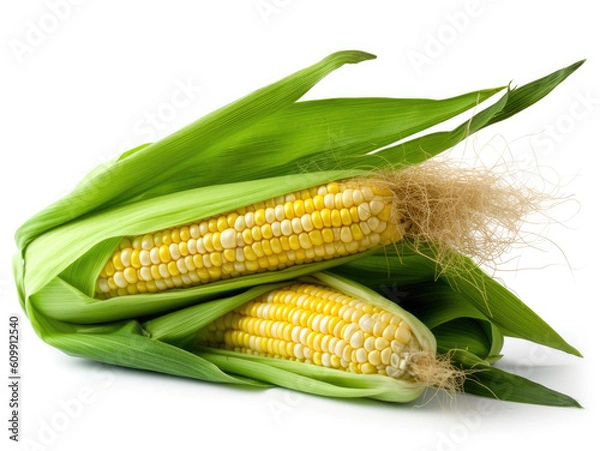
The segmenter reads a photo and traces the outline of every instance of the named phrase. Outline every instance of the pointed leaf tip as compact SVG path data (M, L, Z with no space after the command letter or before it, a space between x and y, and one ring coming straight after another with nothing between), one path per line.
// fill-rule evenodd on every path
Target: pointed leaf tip
M356 50L347 50L343 51L339 51L331 54L325 59L329 59L345 64L354 64L359 63L363 61L369 60L376 59L376 55L367 52Z
M572 64L571 67L574 71L575 70L577 69L587 61L587 58L584 58Z

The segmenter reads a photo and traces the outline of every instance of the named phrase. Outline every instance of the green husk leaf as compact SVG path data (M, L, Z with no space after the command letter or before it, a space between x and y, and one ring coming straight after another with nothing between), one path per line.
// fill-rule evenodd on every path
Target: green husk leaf
M425 325L431 329L438 341L438 348L451 349L458 348L468 350L483 359L493 358L499 354L502 348L504 339L500 330L483 314L458 292L444 282L431 282L402 286L399 290L389 291L387 297L397 302L420 319Z
M555 87L561 83L583 64L587 60L583 59L564 68L556 71L548 75L537 80L516 88L509 89L509 97L506 105L501 112L497 114L488 125L504 120L532 105L540 100L551 92Z
M473 354L466 351L456 351L453 356L453 362L470 371L464 385L464 391L469 394L506 401L560 407L582 407L576 400L569 396L517 375L509 373L498 368L489 365Z
M198 331L221 316L268 291L278 288L288 284L287 283L266 284L253 287L239 294L199 304L154 318L145 322L143 327L153 339L169 343L179 347L193 346L195 337Z
M386 148L383 152L372 155L373 163L377 162L377 157L382 157L391 163L406 163L415 164L425 160L447 149L456 145L470 135L488 126L506 119L529 107L543 98L577 69L586 61L582 60L523 86L511 89L496 103L480 112L467 121L450 131L433 133L393 146Z
M468 351L480 358L487 361L489 359L496 360L497 353L501 350L503 343L503 336L498 333L493 333L492 329L494 326L489 322L466 317L460 317L447 321L431 328L432 332L436 338L438 345L438 352L443 354L449 350L453 350L460 349Z
M371 375L367 377L334 369L292 361L242 354L220 349L199 348L197 354L203 358L213 363L227 373L238 374L251 377L256 380L262 381L294 390L324 396L346 398L370 398L383 401L403 403L412 401L418 398L424 391L424 386L406 381L400 381L383 375Z
M238 181L240 177L260 178L292 173L342 169L360 167L362 156L369 152L385 146L447 120L478 105L506 87L478 91L442 100L421 99L369 98L339 98L297 102L273 114L257 125L246 129L214 145L209 152L219 157L212 158L202 155L202 165L209 178L204 178L203 183L223 183L223 175L228 182ZM159 190L146 195L175 191L188 179L192 184L197 177L196 165L188 161L189 167L182 169L170 187L161 186ZM239 155L239 148L252 158L238 158L234 168L228 163ZM355 159L357 164L346 162L350 158ZM373 166L363 165L368 170Z
M49 344L73 356L91 359L109 364L164 373L179 376L214 382L239 384L262 387L263 383L226 374L215 365L200 357L177 347L150 338L138 322L134 320L93 326L76 325L48 319L38 313L30 306L29 317L44 340Z
M111 237L95 245L93 249L86 253L71 264L60 274L60 278L55 278L48 283L51 284L56 280L61 280L73 286L77 287L86 295L93 297L95 290L95 275L99 274L103 266L118 246L121 239L120 237ZM91 277L84 278L83 275L90 275Z

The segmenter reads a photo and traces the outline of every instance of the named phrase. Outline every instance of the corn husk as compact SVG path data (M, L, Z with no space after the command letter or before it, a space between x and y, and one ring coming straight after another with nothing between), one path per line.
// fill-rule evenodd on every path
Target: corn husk
M38 335L48 343L73 355L115 364L215 382L265 386L279 380L239 374L214 357L196 353L158 338L144 328L144 321L210 300L224 306L233 293L249 297L264 286L348 263L360 256L302 265L275 272L257 274L182 290L125 296L102 300L93 298L94 284L103 264L123 237L150 232L197 220L289 192L327 182L366 174L375 168L404 167L419 163L452 147L474 132L516 114L544 97L581 65L581 61L523 86L484 89L446 99L347 98L306 101L299 100L318 80L344 65L374 58L371 54L358 51L339 52L216 111L157 142L139 146L91 171L74 190L27 221L16 233L18 251L13 264L20 302ZM429 128L470 110L489 100L490 104L450 131L426 133ZM354 395L388 399L388 394L354 391Z

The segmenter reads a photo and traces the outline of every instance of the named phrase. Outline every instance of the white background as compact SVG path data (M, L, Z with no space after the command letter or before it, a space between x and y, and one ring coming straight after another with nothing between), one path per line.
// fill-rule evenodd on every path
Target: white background
M37 1L3 2L0 13L0 126L3 212L0 224L0 287L2 299L1 335L6 341L9 312L21 315L22 385L21 438L29 440L13 449L75 450L128 449L202 449L208 445L242 449L310 448L445 450L572 448L575 439L595 430L600 419L598 402L597 261L598 123L600 111L598 15L592 11L593 2L572 0L551 2L495 1L476 3L460 1L398 2L258 0L237 1ZM461 156L484 154L497 162L509 162L513 169L543 174L565 194L576 198L552 212L561 224L532 226L531 230L542 235L534 247L516 250L496 274L586 356L583 360L532 344L508 340L500 366L575 397L586 409L566 409L487 401L464 395L451 402L442 396L408 405L328 400L278 389L252 391L100 365L69 357L45 344L34 333L18 306L10 268L14 231L28 217L68 192L88 170L130 146L157 139L222 105L341 49L359 49L378 54L377 60L343 68L326 78L307 97L347 96L445 97L510 82L522 84L586 57L587 63L539 104L461 144L454 152ZM8 389L0 397L2 450L7 443ZM176 108L171 102L173 95L181 100Z

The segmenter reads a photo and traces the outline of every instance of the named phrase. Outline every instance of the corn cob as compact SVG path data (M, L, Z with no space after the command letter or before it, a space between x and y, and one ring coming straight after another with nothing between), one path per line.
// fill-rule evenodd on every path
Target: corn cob
M411 380L414 376L412 358L416 355L423 357L424 348L419 344L407 322L398 315L330 288L321 285L295 283L289 286L268 292L217 319L199 332L199 343L211 347L218 347L248 354L306 362L321 366L340 369L353 373L386 375L398 379Z
M182 226L124 239L101 271L96 284L96 296L102 298L168 290L172 288L188 287L253 273L279 270L294 265L336 258L384 246L402 238L402 230L393 214L393 192L365 179L361 181L334 182L270 199L250 206Z

